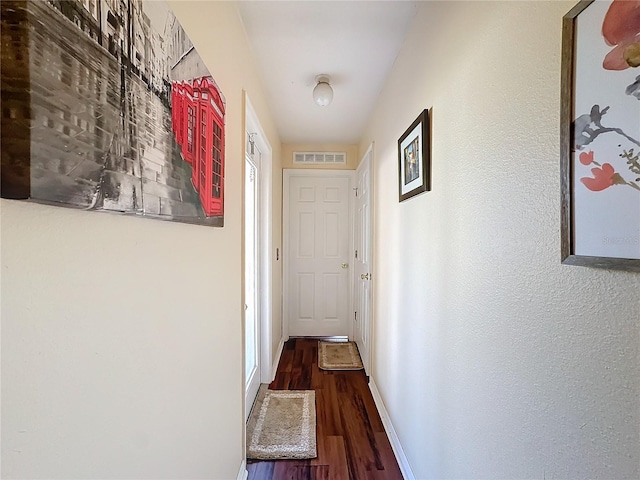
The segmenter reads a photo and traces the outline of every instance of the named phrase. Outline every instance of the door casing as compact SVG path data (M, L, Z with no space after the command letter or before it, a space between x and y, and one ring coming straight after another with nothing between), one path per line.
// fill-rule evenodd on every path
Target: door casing
M353 276L354 310L357 314L354 324L354 340L358 345L366 373L371 376L371 354L373 335L373 241L373 156L373 144L371 144L362 158L355 173L356 194L353 225L354 233L354 249L358 251L357 258L354 252L353 265ZM367 217L368 228L363 228L362 221L358 208L363 201L366 197L367 207ZM362 246L358 240L362 237L362 243L367 245L367 252L362 251ZM366 194L362 192L361 178L365 182ZM361 298L361 294L367 289L368 293L363 301ZM359 277L364 274L369 276L364 280ZM366 258L366 264L361 261ZM367 171L369 176L364 176Z
M261 308L260 303L261 273L261 248L260 227L261 223L260 206L260 152L254 147L255 153L252 157L248 152L245 156L245 170L244 177L245 181L244 210L244 275L244 323L245 333L244 337L245 345L244 351L245 355L245 420L248 415L258 391L262 378L260 366L262 360L260 356L261 350ZM252 351L253 360L249 366L248 350ZM253 169L254 177L247 185L247 179ZM254 330L253 335L249 336L250 330ZM251 367L251 371L247 373L247 367Z
M259 197L258 204L260 221L259 230L259 283L258 306L260 314L260 338L259 342L260 348L260 379L261 383L271 382L275 373L273 369L273 352L271 336L272 328L272 230L272 149L248 96L245 91L244 97L245 103L245 134L247 139L251 135L261 153L259 169ZM253 399L245 399L245 418L247 415ZM245 148L249 149L249 142L245 142ZM244 357L243 359L243 378L244 376ZM242 301L244 306L244 288ZM246 378L243 383L246 388Z

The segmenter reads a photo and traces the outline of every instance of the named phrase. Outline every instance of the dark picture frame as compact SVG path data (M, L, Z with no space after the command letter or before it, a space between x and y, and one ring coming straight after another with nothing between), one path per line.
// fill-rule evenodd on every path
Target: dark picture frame
M560 157L561 187L561 263L571 265L640 272L640 258L625 258L626 252L640 252L640 225L634 225L633 205L635 197L640 207L640 164L632 152L640 153L636 125L632 119L631 126L619 119L634 118L640 96L640 85L632 80L626 90L627 104L624 90L617 87L620 79L626 79L633 70L636 76L639 72L620 64L623 55L616 53L616 45L605 35L615 21L623 22L613 16L608 2L597 2L582 0L563 17L562 31ZM578 18L582 15L588 18L581 24L580 39L590 38L599 48L598 53L590 51L590 56L595 58L593 64L584 62L578 49ZM614 214L623 219L623 229L597 219L606 217ZM594 85L590 77L592 71L601 76L608 75L615 81ZM610 102L612 94L622 98L623 108L620 102ZM621 191L629 201L619 201ZM624 13L613 11L621 19ZM630 219L624 224L626 214Z
M429 111L425 108L398 140L399 198L400 202L426 191L431 191L430 129L429 124Z

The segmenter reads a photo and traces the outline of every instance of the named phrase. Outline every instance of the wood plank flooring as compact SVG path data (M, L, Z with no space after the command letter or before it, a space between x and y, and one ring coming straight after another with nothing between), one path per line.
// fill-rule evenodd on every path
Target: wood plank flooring
M318 369L318 341L309 339L291 339L284 345L275 380L270 384L269 389L316 390L317 438L318 458L307 460L247 461L248 480L402 480L402 476L368 386L368 379L363 371L326 371Z

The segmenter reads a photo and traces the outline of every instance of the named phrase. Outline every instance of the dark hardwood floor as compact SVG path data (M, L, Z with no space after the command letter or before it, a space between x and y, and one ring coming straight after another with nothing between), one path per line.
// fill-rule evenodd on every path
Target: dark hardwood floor
M403 479L368 386L368 379L363 371L325 371L318 368L317 359L318 341L309 339L291 339L284 345L275 380L270 384L269 389L309 390L314 389L316 394L317 434L317 458L309 460L248 461L249 480L397 480Z

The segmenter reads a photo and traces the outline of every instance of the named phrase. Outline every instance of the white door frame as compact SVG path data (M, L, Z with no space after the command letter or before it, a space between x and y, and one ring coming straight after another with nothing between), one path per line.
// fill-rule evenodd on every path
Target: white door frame
M368 239L370 251L369 270L371 277L370 281L373 283L373 277L374 267L373 263L375 258L373 241L374 239L374 211L373 207L374 201L374 163L373 159L374 143L372 142L361 159L356 170L356 180L358 175L366 160L368 162L369 176L369 201L370 223L369 239ZM367 334L369 348L365 355L362 359L368 376L372 376L371 365L372 352L374 327L373 328L374 318L373 308L374 304L373 298L374 292L373 284L370 288L369 309L368 307L369 317L367 324ZM353 272L353 285L354 297L358 280L354 267ZM354 298L354 311L357 309ZM353 224L355 230L355 216ZM354 243L355 241L355 231L354 232ZM357 321L362 322L363 318Z
M258 237L259 261L258 267L259 271L258 308L259 313L260 349L259 357L261 382L271 381L272 351L271 333L272 317L272 290L271 286L272 272L271 256L272 239L272 149L246 92L244 96L245 104L245 139L251 137L261 154L259 169L259 233ZM245 148L249 149L249 142L245 142ZM246 387L246 377L243 383Z
M289 287L288 274L290 249L289 244L290 227L289 223L290 205L290 178L295 177L333 177L337 176L349 179L349 185L350 193L353 193L352 187L355 176L355 171L351 170L309 169L283 169L283 242L283 300L283 338L289 339L289 303L287 299L289 298ZM353 269L350 263L348 279L349 291L348 306L349 312L354 313L353 286ZM350 195L349 210L349 224L353 226L354 212L354 204L353 199ZM352 229L349 229L349 251L353 252L354 246L353 233ZM348 337L353 339L353 321L348 320Z
M260 358L261 347L260 343L261 337L261 308L259 300L261 284L261 247L260 228L261 224L260 205L260 153L256 146L254 150L256 154L251 155L248 148L245 156L244 169L244 238L243 244L244 250L244 311L244 334L245 410L245 418L249 413L250 409L258 392L261 381ZM252 370L247 374L248 350L252 350ZM247 184L247 176L252 169L254 176L251 186ZM248 257L254 257L250 260L253 271L248 271L247 266ZM249 339L247 332L254 329L251 336L252 344L248 344ZM248 201L253 201L253 208L248 212ZM249 188L253 192L248 199ZM253 218L248 218L248 213ZM254 298L248 298L248 294ZM250 229L246 228L251 224ZM253 236L250 240L249 235Z

